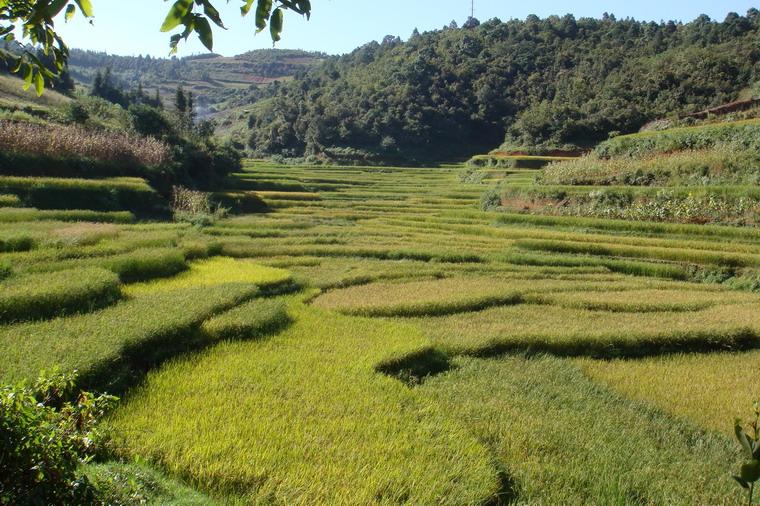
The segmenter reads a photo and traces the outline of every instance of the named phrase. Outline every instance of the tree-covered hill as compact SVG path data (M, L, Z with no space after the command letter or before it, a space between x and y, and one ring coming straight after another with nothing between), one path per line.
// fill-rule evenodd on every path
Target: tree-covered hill
M731 12L722 23L703 16L689 23L621 21L606 15L601 19L552 16L544 20L534 16L521 20L479 22L471 18L461 29L454 24L442 30L420 34L416 30L406 43L395 37L369 43L346 55L328 58L325 63L289 82L268 88L269 96L252 107L249 145L259 155L313 156L347 160L437 160L467 156L505 144L506 148L589 146L608 137L610 132L632 133L650 120L681 112L688 112L729 101L760 79L760 12L753 8L743 16Z

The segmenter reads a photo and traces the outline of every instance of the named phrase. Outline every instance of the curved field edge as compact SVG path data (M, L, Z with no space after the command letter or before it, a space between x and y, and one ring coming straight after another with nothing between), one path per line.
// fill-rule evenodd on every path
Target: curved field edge
M109 423L120 435L124 454L141 456L218 497L237 496L250 502L319 503L344 504L352 503L403 502L418 504L479 504L495 498L502 485L489 453L458 423L418 391L376 371L377 364L394 356L401 357L426 349L430 344L414 326L385 321L337 315L303 305L299 296L290 299L289 310L295 322L283 332L268 340L224 343L190 359L175 361L149 374L144 385L130 395Z

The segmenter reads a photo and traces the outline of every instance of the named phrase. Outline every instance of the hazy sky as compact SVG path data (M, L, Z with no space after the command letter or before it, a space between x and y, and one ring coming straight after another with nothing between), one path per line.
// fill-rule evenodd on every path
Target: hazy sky
M470 14L470 0L312 0L313 12L310 22L293 13L286 14L283 39L276 47L306 49L335 54L347 52L371 40L381 40L384 35L399 35L405 40L416 26L421 31L436 29L454 20L461 24ZM58 27L70 47L106 51L113 54L167 56L169 36L158 31L171 3L160 0L132 0L125 2L110 0L93 0L95 15L94 27L79 19L66 24L61 20ZM542 16L571 13L578 17L599 17L606 11L620 18L631 17L641 20L691 20L703 13L722 21L728 12L734 11L743 14L752 7L760 7L758 0L616 0L612 1L584 0L565 2L554 0L513 1L507 0L475 0L475 16L482 21L495 17L504 20L515 18L523 19L530 14ZM240 0L216 0L216 4L229 28L226 32L220 29L215 31L215 52L227 55L234 55L253 49L271 47L268 31L254 36L253 17L241 18L239 11ZM179 54L183 56L206 51L195 38L191 43L182 43ZM122 13L125 4L130 5L130 14ZM146 12L136 19L136 13Z

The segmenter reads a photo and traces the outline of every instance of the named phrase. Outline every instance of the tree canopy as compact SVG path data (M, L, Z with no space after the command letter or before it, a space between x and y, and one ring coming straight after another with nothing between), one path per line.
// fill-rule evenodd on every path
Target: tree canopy
M42 93L46 80L50 80L63 71L69 55L69 49L55 28L55 22L62 17L65 22L71 19L78 13L91 20L95 13L91 0L0 0L0 41L5 42L5 47L0 47L0 58L12 61L11 70L22 74L28 87L34 85L38 93ZM215 6L216 0L176 0L171 6L160 28L164 32L180 31L170 36L169 46L172 54L176 52L179 43L195 34L208 50L213 50L213 25L226 30L221 14ZM262 31L268 27L273 42L279 42L283 28L284 10L290 10L309 17L311 12L310 0L240 0L240 12L244 17L253 11L257 32ZM17 40L20 31L20 40L40 49L54 64L51 68L43 63L35 51L24 48L19 52L8 51L8 44ZM130 9L127 2L123 2L125 10Z

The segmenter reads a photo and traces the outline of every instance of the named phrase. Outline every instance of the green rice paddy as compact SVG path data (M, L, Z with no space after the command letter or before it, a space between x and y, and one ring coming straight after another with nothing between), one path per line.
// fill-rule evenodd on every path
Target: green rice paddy
M0 209L0 267L7 266L0 302L16 309L31 301L42 310L0 322L0 380L34 380L41 370L80 371L80 385L118 393L123 399L103 424L113 435L111 461L88 468L94 477L107 466L137 466L146 476L163 475L197 491L197 500L233 504L735 504L742 493L729 477L742 458L731 436L732 418L749 414L753 400L759 399L760 297L750 289L760 266L760 233L752 228L481 212L479 199L492 182L460 177L465 168L284 167L249 161L229 190L265 201L270 212L233 216L201 229L170 223L132 223L131 215L85 211L43 211L17 207ZM56 287L72 278L70 294Z

